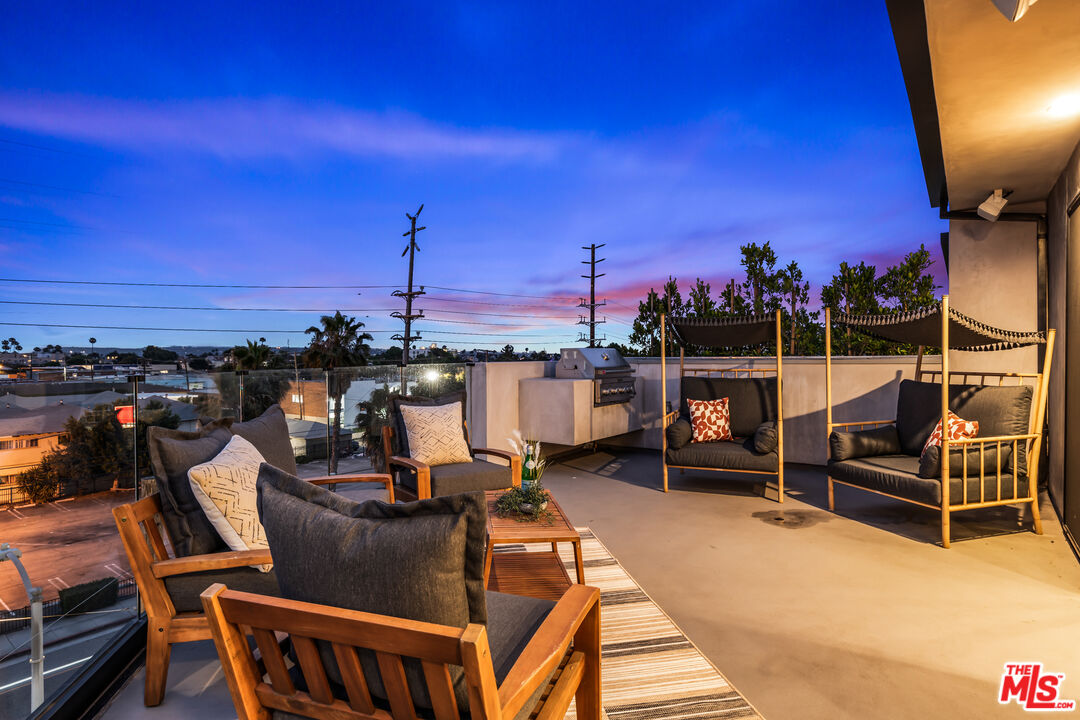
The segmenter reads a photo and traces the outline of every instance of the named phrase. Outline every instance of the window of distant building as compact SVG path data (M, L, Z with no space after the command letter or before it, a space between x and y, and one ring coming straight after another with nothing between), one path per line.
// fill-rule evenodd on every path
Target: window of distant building
M300 401L300 395L298 394L291 394L291 399L293 403L299 403Z
M26 447L30 448L38 446L39 440L38 438L35 438L26 440Z
M14 445L12 440L0 440L0 450L8 450L12 449Z

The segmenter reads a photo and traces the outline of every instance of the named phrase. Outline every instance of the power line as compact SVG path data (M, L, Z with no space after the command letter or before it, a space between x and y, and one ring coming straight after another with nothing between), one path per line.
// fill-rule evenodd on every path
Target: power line
M426 285L426 287L442 290L456 292L497 296L521 298L532 298L544 300L558 300L571 301L576 300L576 298L548 295L541 295L519 294L484 291L456 288L431 285Z
M47 151L64 154L77 155L89 157L89 155L75 151L56 148L6 139L0 139L0 143Z
M176 328L129 326L101 325L36 323L28 323L0 321L0 326L41 327L76 329L153 331L176 332L215 332L245 334L265 334L272 333L295 334L306 334L304 330L259 329L187 328ZM482 333L447 331L430 331L429 334L438 335L473 336L503 336L511 340L546 339L530 337L509 337L503 333ZM364 330L370 333L392 333L397 331L391 330Z
M226 284L205 284L129 282L30 279L20 278L0 278L0 282L46 284L83 285L108 286L153 287L209 288L214 289L306 289L316 290L327 289L356 289L398 287L381 285L376 286L358 285L252 285Z
M113 194L58 186L4 178L0 178L0 183L5 183L31 187L35 187L61 191L115 198L120 198L121 196Z
M467 300L434 296L428 295L426 302L434 301L441 302L458 303L480 305L503 307L532 308L541 309L545 306L534 304L509 303L477 300Z

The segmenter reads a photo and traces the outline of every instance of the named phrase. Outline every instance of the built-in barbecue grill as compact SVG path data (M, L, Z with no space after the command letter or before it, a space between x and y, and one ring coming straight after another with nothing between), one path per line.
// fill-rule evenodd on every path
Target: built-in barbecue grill
M563 348L555 370L555 378L570 379L592 379L594 384L594 405L598 406L625 403L635 397L635 379L632 368L625 360L618 351L612 348Z

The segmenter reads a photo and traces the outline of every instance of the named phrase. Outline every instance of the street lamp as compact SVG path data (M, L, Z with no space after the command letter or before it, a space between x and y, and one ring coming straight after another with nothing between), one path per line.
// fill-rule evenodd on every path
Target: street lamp
M44 697L44 678L43 663L44 659L43 644L43 621L42 592L41 588L32 586L28 575L21 561L21 550L13 548L7 543L2 543L0 547L0 562L7 560L12 561L20 575L31 604L31 651L30 655L31 677L31 713L43 703Z

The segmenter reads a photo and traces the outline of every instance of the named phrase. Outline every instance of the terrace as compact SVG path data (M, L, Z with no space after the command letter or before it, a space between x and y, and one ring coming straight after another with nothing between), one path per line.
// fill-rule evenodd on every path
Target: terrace
M384 471L383 428L396 426L390 398L399 393L434 398L461 391L471 447L505 451L514 430L543 442L549 462L542 481L577 534L582 562L565 540L554 557L574 593L576 569L600 592L600 647L574 639L571 649L601 657L602 712L612 720L745 717L802 718L1017 717L1021 704L999 702L1004 664L1030 661L1064 677L1058 700L1078 699L1080 460L1068 426L1080 405L1074 333L1080 338L1080 295L1074 278L1080 227L1072 218L1080 203L1080 112L1061 114L1080 56L1075 34L1059 31L1080 23L1075 3L1042 0L1019 22L1009 22L983 1L887 2L915 124L931 203L950 224L942 243L949 267L949 303L986 324L958 321L943 304L939 314L905 318L940 330L944 355L783 357L782 343L754 336L755 357L696 357L693 323L683 316L658 326L678 339L661 357L627 357L634 393L602 404L591 379L558 379L554 362L536 361L202 373L12 384L0 417L22 473L34 448L54 447L71 428L54 423L60 398L78 423L115 426L113 476L84 484L65 478L71 497L34 504L12 482L0 483L0 537L23 550L22 562L45 595L44 702L30 718L234 718L238 713L217 646L207 638L173 645L163 701L147 703L150 594L136 588L112 510L155 496L162 486L146 453L148 423L199 433L223 419L249 423L280 404L288 432L275 445L303 478ZM939 419L950 409L948 372L957 386L989 369L996 384L1032 387L1020 431L1000 435L1013 445L1011 462L998 442L990 464L978 436L941 438L937 476L920 475L922 489L935 483L941 506L834 479L838 447L829 434L849 421L899 427L905 380L945 384L921 404ZM683 404L684 372L691 367L705 375L774 373L778 418L762 413L779 431L778 470L757 475L679 467L667 452ZM31 706L30 634L21 583L10 563L0 563L0 717L24 717ZM398 712L391 689L389 710L353 713L340 697L327 718L447 717L445 696L431 712ZM549 549L514 538L489 554L494 567L514 555L538 558ZM1008 188L1008 209L993 223L974 211L984 197ZM398 464L395 493L424 495L420 471ZM1002 481L1016 483L1022 461L1032 468L1034 496L1002 495ZM962 464L962 512L949 513L950 463ZM382 484L337 488L352 501L383 498ZM547 576L522 574L492 576L548 593ZM590 673L569 656L554 676L586 683ZM825 315L824 335L859 327L858 318ZM300 641L293 660L318 696ZM332 546L317 548L328 566L347 554ZM271 659L262 695L279 691ZM1032 342L1013 342L996 328L1018 331ZM283 552L311 546L298 540L277 546ZM758 333L770 320L742 318ZM947 343L949 330L975 354ZM910 347L935 344L919 334Z

